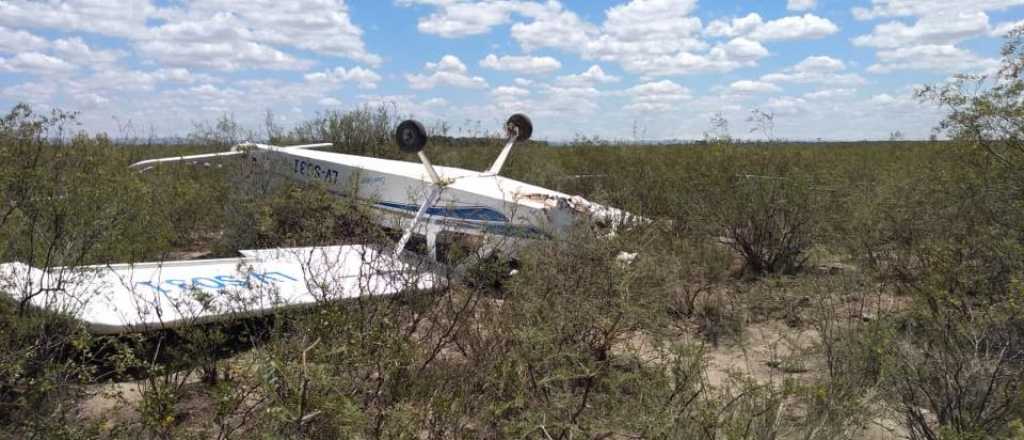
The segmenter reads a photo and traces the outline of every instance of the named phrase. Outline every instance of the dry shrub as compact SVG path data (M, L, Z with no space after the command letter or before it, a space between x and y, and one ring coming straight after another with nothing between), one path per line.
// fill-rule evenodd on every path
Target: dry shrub
M806 183L780 179L738 178L730 190L735 193L732 201L723 200L722 220L728 245L744 257L746 272L756 275L772 273L785 274L795 274L803 268L808 258L806 253L814 243L815 221L814 207Z

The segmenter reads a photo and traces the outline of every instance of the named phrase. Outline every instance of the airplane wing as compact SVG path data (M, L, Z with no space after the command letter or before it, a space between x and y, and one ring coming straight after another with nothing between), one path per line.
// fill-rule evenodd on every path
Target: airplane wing
M226 259L181 261L41 270L19 263L0 264L0 296L6 295L17 301L27 298L31 306L67 315L83 322L90 331L97 334L118 334L144 332L196 323L214 322L269 314L284 308L309 307L329 301L352 300L356 298L392 295L408 291L426 291L441 287L445 281L431 272L420 271L384 252L380 252L368 246L352 245L242 251L243 257Z

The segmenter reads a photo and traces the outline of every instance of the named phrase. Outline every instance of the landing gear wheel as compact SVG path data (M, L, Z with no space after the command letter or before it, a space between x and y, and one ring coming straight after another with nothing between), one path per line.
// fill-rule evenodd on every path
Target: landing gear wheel
M518 134L515 140L519 142L523 142L529 140L532 134L533 129L531 120L525 114L518 113L511 116L506 123L506 131L508 136L512 136L516 131L514 130L518 129Z
M396 130L395 136L401 152L408 153L417 153L423 150L427 142L427 134L424 127L420 122L413 120L406 120L399 124Z

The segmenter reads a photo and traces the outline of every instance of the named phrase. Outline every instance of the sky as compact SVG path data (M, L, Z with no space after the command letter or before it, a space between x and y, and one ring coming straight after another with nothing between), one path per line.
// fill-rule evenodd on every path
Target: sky
M765 138L747 118L754 109L774 115L774 137L798 140L886 139L897 130L909 138L927 138L942 117L941 109L913 98L916 86L942 83L957 73L994 73L999 65L999 49L1008 30L1024 20L1024 0L775 0L743 1L677 0L588 1L474 0L198 0L192 1L110 0L0 0L0 110L24 101L43 111L53 108L78 111L83 130L123 137L185 135L195 124L228 115L252 129L263 126L268 109L279 126L288 127L327 111L386 105L433 128L446 123L451 135L496 131L510 114L523 111L533 119L535 138L560 141L579 137L642 140L698 139L713 131L710 120L718 113L728 121L728 134L742 138Z

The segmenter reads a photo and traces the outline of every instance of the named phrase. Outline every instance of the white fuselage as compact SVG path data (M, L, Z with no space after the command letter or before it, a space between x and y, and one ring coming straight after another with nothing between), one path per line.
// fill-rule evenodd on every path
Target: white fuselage
M426 227L479 235L496 235L514 239L551 237L562 232L579 220L614 222L622 219L624 212L588 202L581 198L492 174L451 167L436 166L435 170L444 183L439 200L424 212ZM304 149L260 145L249 153L274 173L300 182L323 185L328 191L341 196L352 196L382 212L381 221L385 226L396 227L415 215L429 193L435 186L424 164Z

